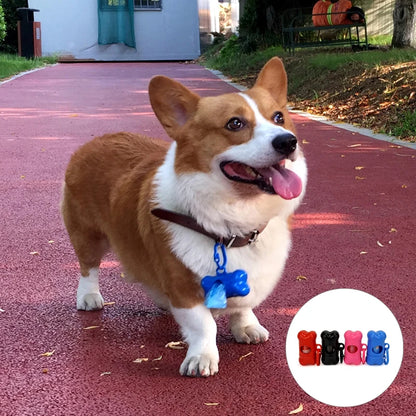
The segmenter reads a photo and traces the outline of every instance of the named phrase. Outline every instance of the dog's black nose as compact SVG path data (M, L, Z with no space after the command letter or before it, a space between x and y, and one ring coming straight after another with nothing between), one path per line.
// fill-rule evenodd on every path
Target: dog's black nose
M296 151L297 141L296 137L292 134L288 133L284 133L277 136L273 139L272 144L273 148L280 153L281 153L286 156L289 156L292 152Z

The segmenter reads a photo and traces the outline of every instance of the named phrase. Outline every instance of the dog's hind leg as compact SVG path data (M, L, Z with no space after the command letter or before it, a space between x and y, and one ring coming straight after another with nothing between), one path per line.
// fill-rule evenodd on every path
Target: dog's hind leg
M243 308L235 311L231 314L230 319L230 328L233 335L237 342L242 343L252 344L256 344L267 341L269 337L269 332L259 322L257 318L253 312L250 308Z
M77 310L88 310L86 311L102 309L104 305L104 301L99 288L99 268L102 258L109 248L108 240L104 234L94 229L91 224L87 224L85 217L76 208L76 204L72 204L70 199L64 190L64 198L62 202L61 209L64 221L72 244L79 261L81 274L77 291Z

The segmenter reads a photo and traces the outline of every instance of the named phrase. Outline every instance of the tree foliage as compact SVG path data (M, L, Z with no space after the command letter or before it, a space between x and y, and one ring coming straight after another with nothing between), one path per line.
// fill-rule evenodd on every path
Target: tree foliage
M0 44L1 44L6 36L6 24L5 22L3 9L1 0L0 1Z
M17 45L18 41L17 34L17 14L16 9L22 7L28 7L28 0L0 0L3 6L4 17L5 23L7 29L5 37L3 43L0 42L1 49L7 52L15 53L17 50Z

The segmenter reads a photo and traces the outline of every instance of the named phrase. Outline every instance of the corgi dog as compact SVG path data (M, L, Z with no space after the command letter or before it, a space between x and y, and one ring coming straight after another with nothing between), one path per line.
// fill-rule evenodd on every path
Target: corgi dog
M215 318L219 314L229 314L230 330L238 343L260 343L268 340L269 332L260 324L253 311L273 290L281 275L291 246L289 220L304 195L307 178L307 166L287 109L287 76L281 60L275 56L263 67L254 86L247 91L202 98L178 82L164 76L155 76L149 83L149 98L155 114L172 141L154 139L138 134L125 133L109 134L91 140L74 153L67 168L61 206L62 216L80 265L80 276L77 294L77 309L82 310L99 310L104 303L99 287L99 268L102 257L111 248L116 254L126 274L133 281L141 283L156 303L172 313L188 346L186 356L179 369L181 375L206 377L218 373L219 354L216 342L217 328ZM212 308L207 301L207 295L201 284L205 276L216 276L218 269L213 257L215 244L219 244L227 258L227 273L236 269L245 271L248 290L243 294L234 293L226 299L226 305Z

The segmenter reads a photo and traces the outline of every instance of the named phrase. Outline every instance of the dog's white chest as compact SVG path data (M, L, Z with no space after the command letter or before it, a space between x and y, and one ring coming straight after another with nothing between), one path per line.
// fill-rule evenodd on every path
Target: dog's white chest
M246 271L248 278L248 284L250 288L250 293L243 297L229 298L228 303L229 307L255 307L260 303L270 294L280 277L290 249L290 234L286 220L276 217L271 220L266 228L260 235L256 243L238 248L230 248L226 250L227 258L226 271L231 272L238 269ZM180 260L196 275L199 280L208 275L215 275L217 266L214 260L214 241L180 226L170 224L169 228L172 233L171 248Z

